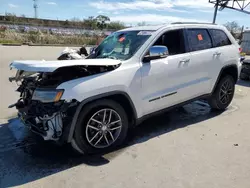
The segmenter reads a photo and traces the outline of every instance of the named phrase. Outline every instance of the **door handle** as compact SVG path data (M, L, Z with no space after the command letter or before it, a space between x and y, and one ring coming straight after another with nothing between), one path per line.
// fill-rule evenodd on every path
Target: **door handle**
M190 62L190 59L183 59L185 60L181 60L180 63L186 63Z
M220 52L216 52L215 51L214 56L220 56L222 54Z

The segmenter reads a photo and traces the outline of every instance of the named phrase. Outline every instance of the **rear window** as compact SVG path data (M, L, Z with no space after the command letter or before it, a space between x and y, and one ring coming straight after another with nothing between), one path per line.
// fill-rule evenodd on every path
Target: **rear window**
M190 51L196 51L203 50L207 49L212 48L212 41L207 30L205 29L188 29L187 31L187 35L190 48Z
M228 37L225 33L225 32L221 30L211 29L210 32L213 39L214 45L214 47L219 47L223 46L230 45L232 44Z

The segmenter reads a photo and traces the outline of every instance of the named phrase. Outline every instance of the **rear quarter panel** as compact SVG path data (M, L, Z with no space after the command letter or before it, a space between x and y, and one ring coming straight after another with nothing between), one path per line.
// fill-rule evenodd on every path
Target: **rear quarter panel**
M231 34L224 26L220 26L219 30L220 29L222 30L226 33L232 44L227 46L217 47L219 48L214 48L216 52L221 52L221 56L219 57L219 61L218 61L220 65L217 70L214 70L214 74L216 74L213 76L214 80L211 90L212 91L216 83L217 79L220 74L222 68L228 66L232 65L236 65L238 69L238 77L240 74L241 69L240 56L241 58L239 51L240 46L239 45L235 39Z
M232 65L236 65L238 68L238 76L239 76L241 68L240 57L239 49L240 47L236 40L235 39L227 29L226 27L222 26L217 26L214 28L211 29L218 29L224 31L225 33L228 37L232 44L230 45L220 47L216 47L211 49L211 53L220 53L222 54L218 57L214 57L213 67L212 65L211 70L212 77L211 75L212 80L211 85L210 92L212 92L216 83L217 83L217 80L220 75L221 70L225 67Z

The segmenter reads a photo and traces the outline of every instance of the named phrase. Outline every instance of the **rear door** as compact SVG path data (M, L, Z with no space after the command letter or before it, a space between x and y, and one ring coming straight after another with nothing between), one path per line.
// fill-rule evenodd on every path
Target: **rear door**
M212 51L213 45L212 40L208 31L206 28L189 28L185 30L186 34L186 39L188 43L190 55L190 62L188 65L188 69L186 70L190 76L190 82L192 85L192 87L187 87L185 91L187 93L189 93L190 98L194 98L202 95L210 93L209 89L211 85L211 81L212 77L211 72L213 71L211 67L215 57L213 52Z

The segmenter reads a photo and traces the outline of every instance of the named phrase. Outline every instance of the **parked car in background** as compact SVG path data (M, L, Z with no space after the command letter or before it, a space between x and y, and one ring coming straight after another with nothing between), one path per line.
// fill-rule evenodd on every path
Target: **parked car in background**
M243 61L242 66L242 70L240 75L240 79L245 80L250 80L250 59L246 59L244 60Z
M244 52L249 55L250 55L250 29L246 29L243 33L242 39L241 41L241 45L243 52Z

